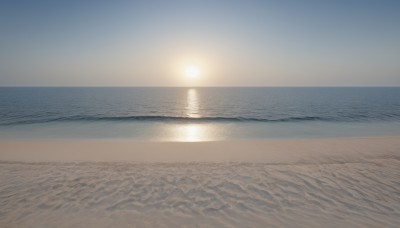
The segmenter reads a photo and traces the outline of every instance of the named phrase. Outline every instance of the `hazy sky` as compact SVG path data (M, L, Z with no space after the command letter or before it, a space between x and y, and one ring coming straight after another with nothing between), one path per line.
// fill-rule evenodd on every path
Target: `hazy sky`
M216 0L182 1L165 0L127 1L90 1L86 0L68 1L39 1L0 0L0 86L197 86L396 86L400 86L400 1L368 0L263 1L239 0L220 1ZM183 73L187 64L199 67L200 77L190 81Z

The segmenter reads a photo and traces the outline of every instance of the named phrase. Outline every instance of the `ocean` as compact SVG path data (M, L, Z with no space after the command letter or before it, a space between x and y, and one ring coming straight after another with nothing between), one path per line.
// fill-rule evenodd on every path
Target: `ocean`
M104 87L2 87L0 91L0 139L110 139L156 141L208 141L295 138L334 137L356 137L400 135L400 88L363 88L337 87L284 88L280 87L254 88L182 88Z

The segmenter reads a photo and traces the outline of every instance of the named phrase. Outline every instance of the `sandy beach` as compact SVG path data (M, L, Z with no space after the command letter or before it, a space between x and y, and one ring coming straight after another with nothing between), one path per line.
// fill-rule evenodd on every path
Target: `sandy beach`
M178 228L182 227L295 228L400 228L400 1L179 1L82 1L2 1L0 12L0 228Z
M399 227L400 220L400 137L359 138L240 141L185 143L168 142L163 143L120 141L0 141L0 227L199 227L390 227Z

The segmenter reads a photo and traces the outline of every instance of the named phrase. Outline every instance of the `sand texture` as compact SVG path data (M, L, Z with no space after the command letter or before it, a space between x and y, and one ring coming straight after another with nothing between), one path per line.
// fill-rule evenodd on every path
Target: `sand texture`
M48 162L0 161L0 227L400 227L400 152L383 148L373 156L374 147L364 143L365 154L357 152L357 156L341 153L322 156L304 153L303 160L297 157L289 158L285 161L239 162L220 161L194 162L99 162L91 161L69 162ZM285 157L281 154L270 158Z

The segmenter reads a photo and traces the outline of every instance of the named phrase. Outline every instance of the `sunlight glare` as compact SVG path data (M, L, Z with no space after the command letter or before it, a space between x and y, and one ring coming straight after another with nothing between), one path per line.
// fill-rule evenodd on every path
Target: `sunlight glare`
M198 118L200 117L199 110L199 100L196 89L189 89L187 92L187 106L185 107L186 113L187 116L191 118Z
M198 67L194 65L190 65L185 68L185 75L190 78L195 78L199 76L200 75L200 71Z

